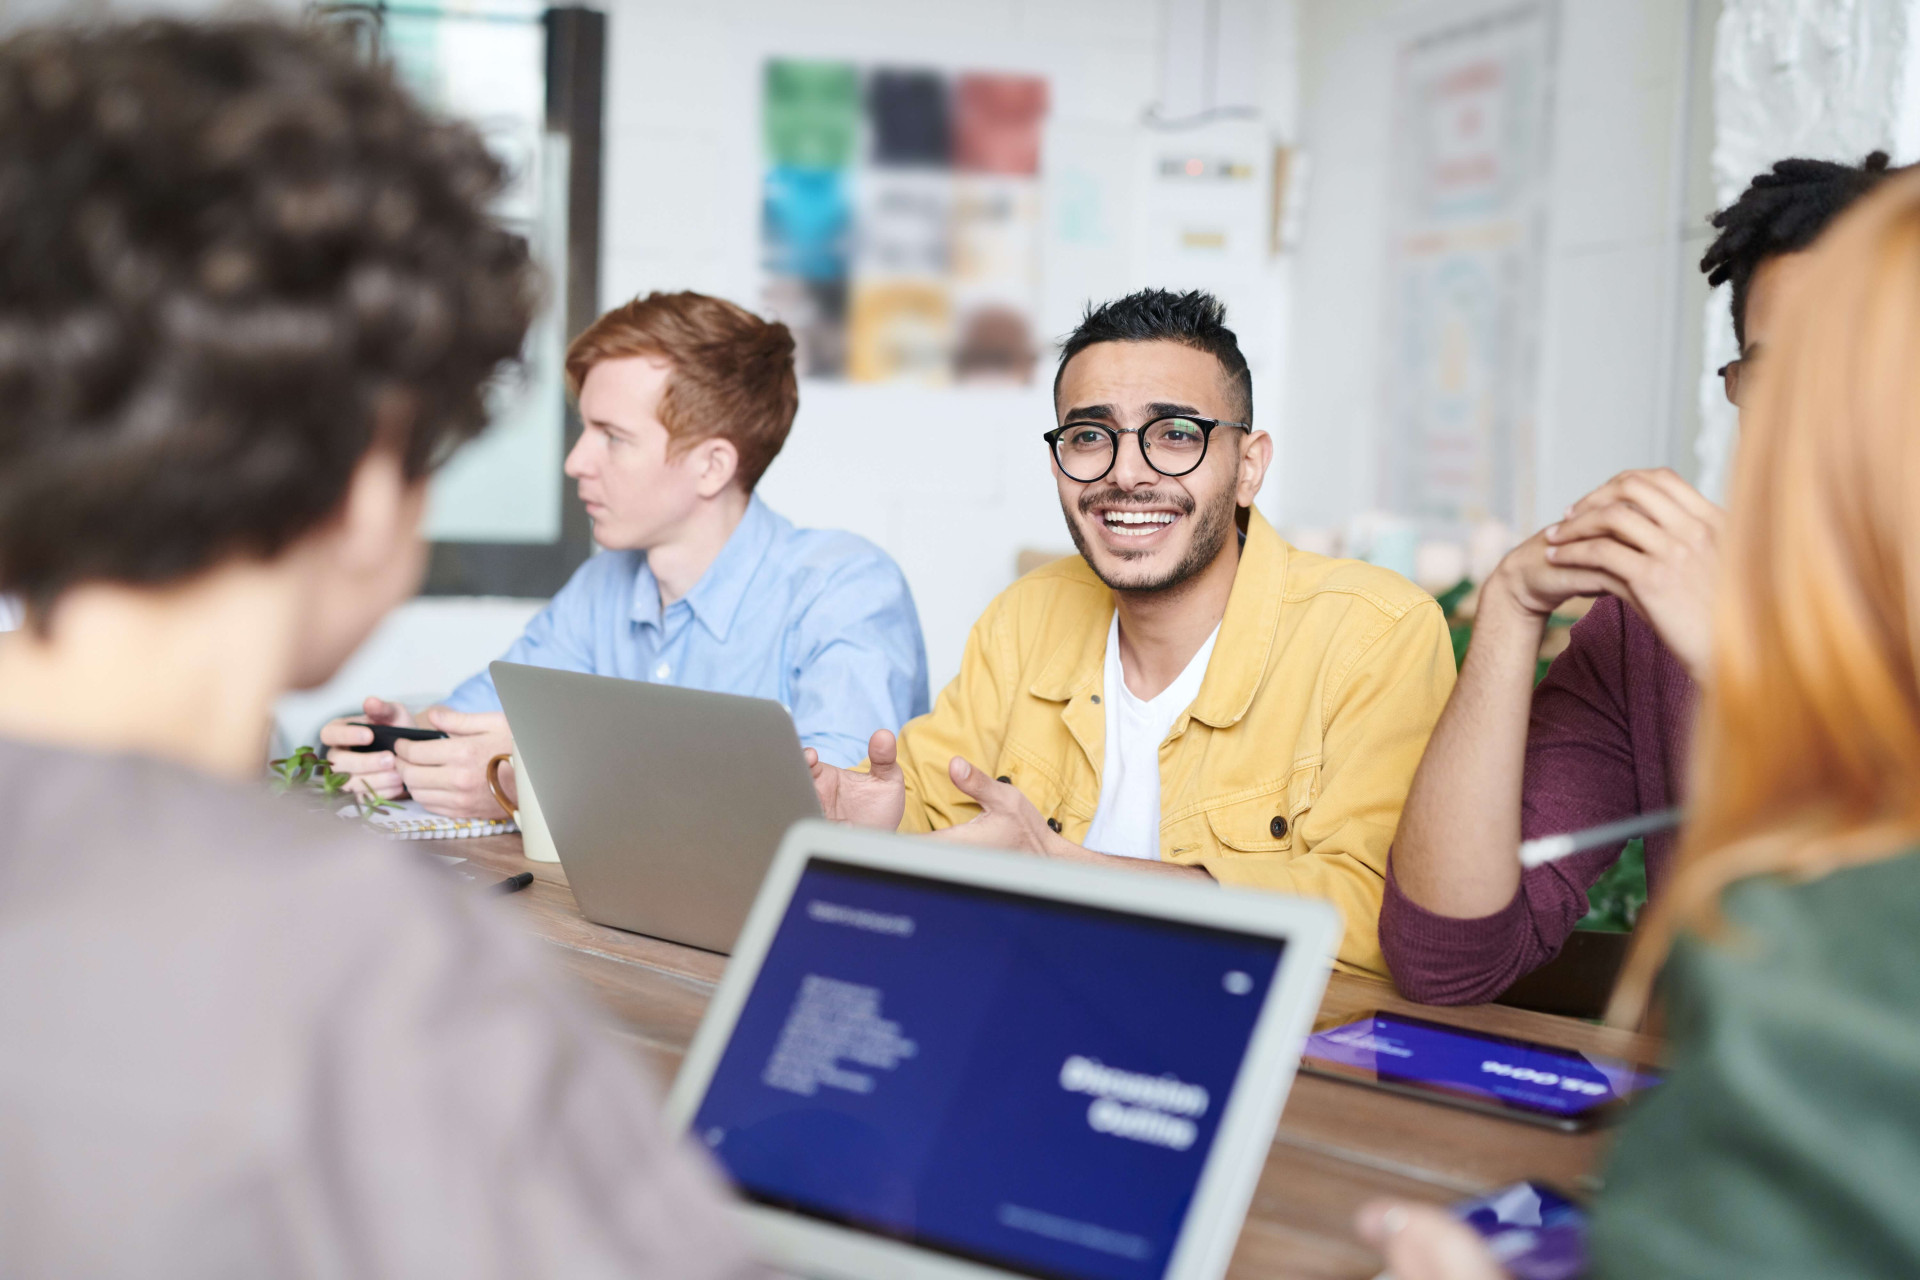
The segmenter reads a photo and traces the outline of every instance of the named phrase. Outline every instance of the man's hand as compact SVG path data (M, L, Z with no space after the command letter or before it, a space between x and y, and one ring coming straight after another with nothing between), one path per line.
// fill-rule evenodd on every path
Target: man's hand
M1637 610L1698 682L1704 679L1711 652L1711 611L1724 513L1669 469L1624 472L1579 501L1561 522L1544 530L1546 560L1563 571L1599 574L1620 584L1613 590Z
M1478 1234L1472 1229L1435 1206L1388 1201L1373 1201L1363 1206L1355 1219L1358 1234L1382 1253L1386 1260L1386 1272L1396 1280L1505 1280L1507 1273Z
M329 763L335 771L350 775L349 791L358 794L372 794L384 799L397 799L407 792L394 755L389 752L366 752L329 749L337 747L366 746L374 740L366 723L415 727L415 720L405 706L369 696L364 702L362 715L334 719L321 729L320 740Z
M448 732L448 739L398 742L395 748L400 776L410 794L430 812L454 818L498 818L504 815L486 783L486 768L493 755L511 753L514 743L503 712L462 713L437 705L422 714L427 726ZM502 769L502 786L515 798L510 770Z
M980 805L983 812L968 822L932 833L934 837L959 843L1083 861L1091 852L1053 832L1031 801L1012 784L996 780L957 755L949 763L949 774L956 787Z
M1211 882L1211 876L1204 868L1150 859L1115 856L1092 850L1065 838L1050 827L1030 800L1013 785L993 778L957 755L949 763L949 774L956 787L980 805L982 812L969 822L931 833L931 838L975 846L1014 851L1061 860Z
M898 830L905 808L904 774L897 762L897 743L893 732L882 730L874 732L869 743L869 772L862 773L821 762L815 749L807 748L803 751L823 814L830 819L858 826L890 831Z

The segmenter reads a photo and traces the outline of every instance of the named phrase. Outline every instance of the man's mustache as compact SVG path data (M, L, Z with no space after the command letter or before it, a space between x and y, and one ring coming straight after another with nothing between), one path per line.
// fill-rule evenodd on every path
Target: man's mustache
M1089 514L1094 507L1099 505L1116 506L1129 505L1142 506L1157 505L1174 507L1185 515L1191 515L1196 508L1195 500L1190 495L1178 492L1165 494L1150 492L1143 493L1110 487L1097 492L1084 493L1078 501L1078 508L1082 514Z

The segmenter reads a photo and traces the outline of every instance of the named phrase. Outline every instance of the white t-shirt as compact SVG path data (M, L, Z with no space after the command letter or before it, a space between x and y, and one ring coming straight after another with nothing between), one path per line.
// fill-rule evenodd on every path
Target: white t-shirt
M1105 658L1104 689L1106 736L1100 798L1085 843L1087 848L1113 855L1155 860L1160 857L1161 781L1159 771L1159 749L1175 721L1197 696L1218 636L1218 625L1172 684L1151 700L1138 699L1126 686L1119 652L1118 613L1110 626Z

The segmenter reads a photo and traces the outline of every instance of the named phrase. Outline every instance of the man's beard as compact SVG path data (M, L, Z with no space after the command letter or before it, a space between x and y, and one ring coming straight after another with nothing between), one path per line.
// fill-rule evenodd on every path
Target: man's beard
M1083 495L1078 504L1082 515L1089 514L1089 507L1102 503L1117 506L1171 505L1177 507L1185 518L1194 521L1186 555L1160 578L1141 581L1120 581L1102 570L1076 517L1062 505L1071 538L1083 559L1110 590L1132 592L1159 592L1176 588L1198 575L1215 561L1225 544L1227 537L1237 532L1235 521L1236 506L1234 489L1224 488L1218 498L1200 510L1191 497L1181 494L1129 495L1110 489ZM1148 553L1121 552L1114 553L1124 560Z

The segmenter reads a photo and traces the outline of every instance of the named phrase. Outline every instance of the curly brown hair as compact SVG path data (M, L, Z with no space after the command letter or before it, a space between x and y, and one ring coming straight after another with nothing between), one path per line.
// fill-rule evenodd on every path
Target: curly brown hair
M337 510L355 468L383 431L415 480L485 425L485 384L519 350L540 290L524 239L500 227L486 209L505 176L472 128L435 117L331 34L260 21L148 22L29 30L0 43L0 590L18 594L39 623L65 589L91 580L155 586L187 578L236 556L272 558Z

